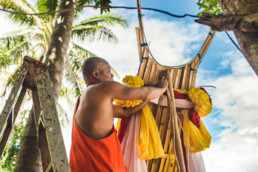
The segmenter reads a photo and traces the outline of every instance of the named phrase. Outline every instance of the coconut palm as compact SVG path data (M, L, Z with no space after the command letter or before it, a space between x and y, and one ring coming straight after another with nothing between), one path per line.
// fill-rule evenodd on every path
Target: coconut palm
M57 103L59 95L61 89L62 95L67 95L71 90L67 88L60 89L62 84L63 72L65 70L65 78L75 86L72 92L74 92L78 95L81 91L82 80L80 77L80 67L83 60L90 56L96 56L75 41L83 42L87 38L92 41L102 39L110 41L117 42L117 38L116 37L109 27L111 27L116 24L125 27L126 25L125 19L120 16L109 14L102 15L93 17L83 21L79 21L76 25L72 26L72 22L74 17L74 11L50 15L30 16L15 14L10 14L9 18L13 21L22 25L23 28L14 32L5 34L6 35L0 38L1 51L0 55L6 59L1 61L6 67L10 64L15 64L16 68L14 75L10 76L7 83L11 83L17 74L24 55L28 55L43 62L49 66L49 71L54 97ZM59 3L60 3L59 9L71 8L76 5L76 1L72 0L38 0L35 4L31 4L24 0L0 0L0 3L3 8L19 12L35 13L52 10L56 10ZM94 0L95 3L105 6L110 1L106 0ZM79 0L77 5L83 5L91 2L91 0ZM82 10L78 10L75 15L77 19ZM72 41L68 49L71 34L72 38ZM24 167L15 167L18 171L23 168ZM66 58L67 49L69 51L67 61ZM25 137L27 132L25 128ZM54 26L54 21L56 21Z
M40 16L34 16L30 17L10 14L9 17L12 21L23 25L23 29L4 34L0 39L2 48L8 50L0 53L1 59L7 59L1 63L5 64L16 64L17 71L12 74L7 81L8 86L15 78L17 74L24 55L28 55L36 59L45 62L49 60L46 58L48 47L50 44L50 40L53 29L53 22L55 19L56 15ZM79 95L80 93L81 78L77 78L81 75L78 74L82 61L89 56L97 56L78 44L77 42L84 42L86 39L91 41L100 39L110 41L117 42L117 38L110 28L110 26L119 25L123 27L126 27L125 19L120 16L112 14L105 14L98 16L92 17L79 22L72 27L72 41L69 47L68 59L65 64L66 74L66 79L73 83L75 95ZM50 5L47 3L42 3L46 0L39 0L36 4L36 10L28 3L22 0L0 0L0 4L5 8L12 9L16 11L29 12L33 13L56 9L58 1L52 1L56 3ZM114 74L118 75L113 69Z

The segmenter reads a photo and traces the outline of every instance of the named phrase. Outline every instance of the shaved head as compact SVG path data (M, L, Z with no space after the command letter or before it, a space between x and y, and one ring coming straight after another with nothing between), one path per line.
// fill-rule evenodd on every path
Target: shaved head
M92 75L92 73L96 68L97 70L98 65L103 63L107 63L107 61L102 58L98 57L92 57L88 58L84 61L82 69L83 76L86 83L87 83L87 78Z

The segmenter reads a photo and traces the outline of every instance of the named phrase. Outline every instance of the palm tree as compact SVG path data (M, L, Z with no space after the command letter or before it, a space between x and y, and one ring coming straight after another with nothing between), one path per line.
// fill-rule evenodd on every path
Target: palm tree
M0 37L1 44L1 48L8 50L4 52L2 50L0 54L1 59L6 59L1 66L6 68L7 64L16 64L16 71L11 75L7 81L7 87L14 79L17 74L24 55L29 55L29 56L46 63L49 61L47 54L50 43L51 34L53 30L53 22L57 15L45 16L35 16L29 17L10 14L9 17L12 21L17 22L25 26L24 28L16 31L4 34L4 36ZM120 16L112 14L104 14L106 15L95 16L79 22L72 27L72 34L71 32L72 42L69 47L68 59L65 64L66 74L66 79L73 83L74 87L74 91L76 95L80 94L80 85L81 78L78 78L78 72L82 62L87 57L96 55L78 44L76 41L82 42L86 40L105 40L117 42L117 38L108 27L116 24L126 28L125 19ZM16 10L14 11L30 12L34 13L49 10L55 10L57 7L57 0L51 6L48 4L43 4L44 0L39 0L36 4L37 11L28 3L22 0L0 0L0 3L4 8ZM59 91L54 94L59 96ZM118 74L113 70L116 76ZM49 71L52 77L51 71Z
M28 55L47 64L48 63L51 82L55 100L57 102L62 84L63 72L66 71L65 78L69 81L74 84L75 88L73 91L78 95L81 91L81 80L79 73L82 60L90 56L95 56L95 55L78 44L74 41L76 38L83 41L86 36L92 40L105 39L116 42L117 38L108 27L112 26L115 24L125 27L127 22L122 17L111 14L102 15L90 18L72 26L73 19L75 14L73 11L65 12L56 15L29 16L14 14L10 14L9 17L12 21L19 23L26 28L4 35L6 36L0 38L1 42L1 49L8 50L0 54L7 59L5 65L12 64L16 64L17 68L16 72L9 78L7 83L11 83L11 80L17 75L23 56ZM71 8L76 6L76 1L70 0L43 0L38 0L34 7L25 0L0 0L0 3L3 8L12 10L18 12L27 12L32 13L52 10L56 10L59 3L59 9ZM95 3L104 6L110 3L108 0L94 0ZM92 2L91 0L80 0L77 4L82 5ZM68 48L71 34L73 41ZM81 10L80 10L75 12L77 17ZM68 58L66 61L66 54L69 49ZM63 88L61 92L65 93L64 89L68 90L67 88ZM26 128L24 135L26 136L28 132ZM16 170L20 170L23 168L19 166ZM55 25L52 24L55 19L56 21Z

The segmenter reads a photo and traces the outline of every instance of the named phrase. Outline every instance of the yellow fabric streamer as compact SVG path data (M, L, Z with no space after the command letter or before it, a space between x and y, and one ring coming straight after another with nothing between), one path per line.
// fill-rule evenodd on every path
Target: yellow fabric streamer
M141 126L139 139L137 140L138 156L139 158L147 160L161 158L161 157L165 157L164 151L162 146L159 133L156 122L150 109L147 104L142 110L141 117Z
M120 126L121 122L121 118L118 118L118 120L116 126L116 130L119 131ZM117 134L118 136L118 131Z
M161 158L161 157L165 157L164 151L162 146L159 133L156 122L151 111L148 106L147 104L142 110L141 115L141 122L140 135L138 141L137 139L138 156L139 158L147 160ZM140 87L144 86L144 83L142 79L138 76L134 77L134 76L129 75L124 78L123 79L123 83L130 87ZM142 100L119 100L115 99L114 101L117 106L129 108L133 107L142 103ZM117 130L120 130L119 129L121 121L119 118L117 126Z
M184 116L183 124L184 138L184 144L186 148L189 148L190 153L194 153L202 151L210 147L211 139L211 137L209 133L206 129L201 119L200 120L200 126L199 128L190 121L188 117L188 110Z

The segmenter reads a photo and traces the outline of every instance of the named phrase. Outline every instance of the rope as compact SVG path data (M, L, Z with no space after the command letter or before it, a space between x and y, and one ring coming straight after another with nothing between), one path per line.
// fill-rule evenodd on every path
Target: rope
M243 54L243 53L240 48L232 38L228 33L226 30L225 32L231 41L242 54Z
M38 16L43 15L47 15L54 14L60 12L60 13L67 12L84 8L96 8L107 9L111 8L116 9L126 9L130 10L139 9L153 11L161 13L168 15L172 17L181 18L189 17L198 18L208 18L189 14L179 15L173 14L159 9L143 7L137 8L139 7L135 7L117 6L101 6L103 7L90 5L86 5L84 6L80 6L75 8L71 8L58 10L52 10L45 12L35 13L17 12L1 8L0 7L0 11L1 11L13 14L28 15L34 15ZM229 38L239 51L243 54L240 48L239 47L227 32L226 30L225 32ZM139 14L138 17L140 18L145 14ZM211 33L208 34L212 36L210 37L214 37L215 36Z
M96 8L107 9L111 8L116 9L126 9L130 10L139 9L153 11L161 13L174 17L178 18L191 17L196 18L200 18L200 16L192 15L190 14L178 15L170 13L169 12L158 9L153 8L141 7L142 8L135 7L117 6L105 6L99 7L101 6L88 5L84 5L86 6L79 6L75 8L70 8L58 10L52 10L45 12L35 13L17 12L1 8L0 7L0 11L1 11L14 14L27 15L37 15L35 16L42 15L48 15L58 13L69 12L71 11L80 9L85 8ZM138 17L142 17L144 15L142 15Z

